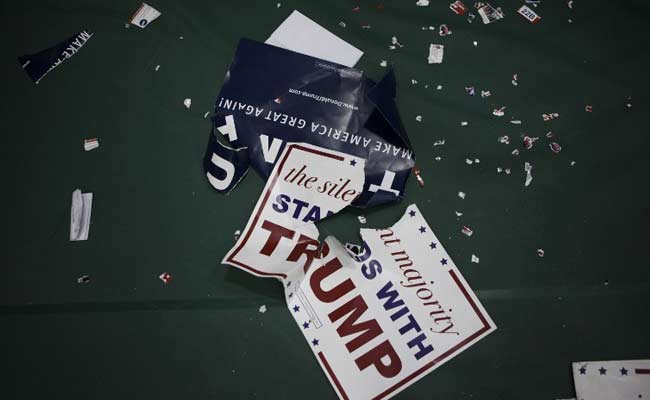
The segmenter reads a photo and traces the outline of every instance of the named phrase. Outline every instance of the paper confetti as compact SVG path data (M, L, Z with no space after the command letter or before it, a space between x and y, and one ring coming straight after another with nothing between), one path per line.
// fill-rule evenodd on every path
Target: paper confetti
M430 64L438 64L442 63L443 59L444 51L444 46L439 44L430 44L428 60L429 65Z
M545 253L545 251L541 248L540 248L536 250L538 256L540 257L544 257Z
M130 23L139 27L144 28L153 21L158 18L161 14L159 11L145 3L142 3L140 7L134 13L130 20Z
M428 6L430 2L429 0L418 0L416 3L416 5L421 7Z
M548 145L553 153L557 154L561 151L562 147L557 143L555 142L553 142Z
M189 98L185 98L183 102L184 105L188 110L191 106L192 100Z
M525 162L524 171L526 172L525 185L525 186L529 186L531 182L533 179L531 172L532 170L532 166L529 162Z
M541 17L526 5L524 5L519 8L517 12L533 24L539 22L541 19Z
M88 275L84 275L78 278L77 279L77 283L80 284L85 284L90 283L90 278Z
M478 264L480 260L478 259L480 258L473 254L471 256L471 262L474 263Z
M266 305L261 305L258 310L259 313L264 313L268 310L267 309Z
M466 13L468 9L461 1L457 0L450 4L449 6L452 11L458 15L462 15Z
M361 215L360 214L357 218L360 223L362 224L366 224L367 222L367 220L365 216Z
M99 143L97 138L92 138L90 139L85 139L84 142L84 150L86 151L90 151L99 147Z
M535 140L536 142L539 138L538 137L534 137L524 136L523 141L525 149L529 150L533 147Z
M463 226L461 230L462 233L467 236L470 237L473 235L473 231L470 227L464 226Z
M159 279L165 284L166 284L170 283L172 279L172 275L171 274L167 272L163 272L163 273L159 275Z
M462 199L465 199L466 195L464 192L460 191L458 193L458 197Z

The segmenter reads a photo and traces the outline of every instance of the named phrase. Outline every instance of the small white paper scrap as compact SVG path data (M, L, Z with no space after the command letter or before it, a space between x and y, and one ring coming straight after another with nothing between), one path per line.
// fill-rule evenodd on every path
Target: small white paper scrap
M349 67L353 67L363 55L363 52L332 33L304 15L296 10L295 10L285 19L264 43L303 54L333 62Z
M189 109L191 106L192 100L189 98L185 98L187 99L184 99L183 103L185 107Z
M145 3L142 3L140 7L134 13L131 18L130 23L139 27L144 28L153 21L158 18L161 14L159 11Z
M429 65L430 64L438 64L442 63L444 54L444 45L436 44L430 44L428 60Z
M593 400L630 399L641 400L650 398L650 360L622 360L620 361L593 361L573 362L572 366L576 395L576 399Z
M532 166L529 162L525 162L524 170L526 173L525 186L529 186L533 179L531 172L532 170Z
M71 213L70 232L70 241L83 241L88 239L92 205L93 193L82 193L80 189L76 189L72 195Z
M90 139L85 139L84 142L84 150L86 151L90 151L99 147L99 143L97 138L92 138Z
M421 7L428 6L430 2L429 0L418 0L416 3L416 5Z
M267 311L267 307L265 305L261 305L258 310L260 314L261 313L265 313Z

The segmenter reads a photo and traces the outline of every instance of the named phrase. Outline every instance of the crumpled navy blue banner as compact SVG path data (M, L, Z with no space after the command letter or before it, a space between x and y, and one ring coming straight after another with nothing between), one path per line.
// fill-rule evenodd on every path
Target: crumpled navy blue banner
M49 72L77 53L90 38L94 34L86 30L84 30L54 46L36 53L19 57L18 60L22 67L36 84Z
M364 192L352 204L361 208L398 201L403 197L406 183L415 162L415 157L395 104L396 87L395 76L392 68L378 83L366 78L361 71L287 50L243 38L239 43L233 60L216 101L213 125L235 148L246 148L252 167L265 178L269 176L279 155L287 143L304 142L357 156L366 159ZM217 140L211 137L206 152L206 161L214 153L227 160Z

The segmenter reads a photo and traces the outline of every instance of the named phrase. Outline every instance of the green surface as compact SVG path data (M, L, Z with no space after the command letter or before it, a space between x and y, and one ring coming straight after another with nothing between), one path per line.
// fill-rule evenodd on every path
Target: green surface
M204 178L201 163L210 128L203 114L211 108L240 36L263 41L294 7L366 52L358 66L376 80L384 71L379 60L394 62L398 78L398 104L427 186L422 190L410 179L405 202L416 202L498 326L497 331L397 396L402 399L551 399L573 397L570 361L650 358L649 277L648 102L649 23L647 2L576 1L572 12L563 1L544 0L537 10L543 20L533 26L514 12L524 1L497 0L507 18L489 25L467 22L447 9L450 0L416 8L414 0L386 1L381 11L371 1L284 1L278 10L275 1L150 1L163 15L144 30L124 25L138 1L1 1L3 90L1 163L4 220L0 337L3 347L2 399L213 399L217 398L332 399L336 396L284 305L280 284L219 265L223 255L234 244L233 231L243 228L264 182L253 172L228 197L215 193ZM35 86L17 64L16 57L48 47L84 28L96 33L78 53ZM76 187L95 193L89 241L68 242L70 197ZM321 232L349 242L358 238L357 210L348 210L321 225ZM388 227L402 214L404 203L366 212L370 227ZM517 158L510 155L524 133L542 138ZM442 65L427 65L428 44L446 45ZM442 38L419 27L447 23L454 35ZM564 149L556 156L549 149L545 133L552 129ZM465 85L492 91L492 98L467 97ZM524 188L523 161L534 165L532 186ZM81 146L88 137L99 137L100 148L86 154ZM165 287L157 277L164 270L173 274L173 282ZM387 49L393 35L405 46L395 52ZM545 124L540 114L558 112L561 118ZM507 105L505 118L493 117L491 109ZM472 238L460 234L462 224L475 229ZM87 273L92 283L78 286L75 279ZM496 142L505 133L514 141L508 146ZM512 168L512 175L497 174L496 167ZM480 165L465 165L465 158L480 158ZM519 86L510 85L512 73L519 73ZM186 97L193 98L190 111L181 104ZM471 253L480 256L480 265L470 263ZM524 120L520 127L507 122L510 118ZM262 303L270 309L263 315L256 311ZM445 146L432 147L437 139L446 139ZM468 194L464 201L456 196L460 189ZM537 247L545 249L544 259L536 255ZM585 113L584 105L593 104L593 113Z

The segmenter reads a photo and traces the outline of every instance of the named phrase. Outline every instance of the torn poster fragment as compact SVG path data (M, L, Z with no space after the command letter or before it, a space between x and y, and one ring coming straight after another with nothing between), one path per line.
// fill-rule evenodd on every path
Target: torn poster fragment
M536 23L540 21L541 17L530 8L528 6L524 5L519 8L517 12L530 22L532 23Z
M428 63L431 64L438 64L442 63L444 54L444 45L438 44L430 44L429 50Z
M389 229L362 229L363 249L361 254L353 258L333 236L326 239L319 259L307 271L302 279L286 281L284 285L288 308L330 382L341 399L388 399L451 359L497 328L462 276L415 205L410 205L401 219Z
M362 56L363 52L324 28L295 9L276 29L265 42L267 44L350 67L354 66Z
M288 144L272 172L249 220L236 244L224 257L223 263L242 269L258 276L267 277L287 278L292 271L307 270L319 252L318 231L314 223L345 208L362 192L364 185L364 171L365 161L361 158L307 144Z
M466 13L468 10L467 6L459 0L457 0L450 4L449 6L452 11L458 15L462 15Z
M592 400L633 399L645 399L650 398L650 360L619 360L617 361L591 361L573 362L572 366L575 389L577 399Z
M158 10L143 2L140 7L136 10L130 19L130 23L137 26L141 28L145 28L147 26L153 21L158 18L161 14Z
M82 193L80 189L76 189L72 194L70 230L70 241L84 241L88 239L89 233L89 228L91 216L93 193Z
M360 196L355 199L354 206L366 207L399 201L403 196L407 180L415 163L415 157L395 104L396 78L392 69L377 83L365 77L361 71L247 39L241 39L225 82L216 100L212 131L204 159L205 172L222 181L219 187L212 185L218 192L230 191L246 170L243 160L239 170L229 165L228 157L223 155L224 149L219 149L214 135L221 133L234 151L242 150L248 154L248 161L263 178L268 178L282 151L290 142L303 142L347 153L366 161L365 186ZM220 173L223 179L213 175L224 168L237 173L230 174Z
M69 59L77 53L93 35L88 30L84 30L56 45L33 54L26 55L18 57L18 61L25 71L37 85L42 78L52 70L60 65L65 61Z
M489 3L485 3L483 6L478 9L478 12L481 17L484 24L488 24L496 21L500 19L504 18L504 15L500 8L493 8Z

